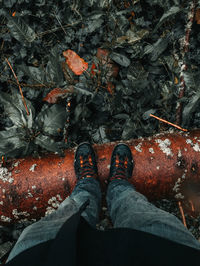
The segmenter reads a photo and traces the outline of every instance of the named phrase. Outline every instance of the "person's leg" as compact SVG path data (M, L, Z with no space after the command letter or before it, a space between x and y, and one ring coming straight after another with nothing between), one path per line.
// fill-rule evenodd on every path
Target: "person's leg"
M99 181L97 179L97 169L94 169L93 164L95 164L94 160L87 161L87 154L93 156L92 147L88 144L80 145L77 150L76 155L79 155L79 151L83 157L83 172L81 168L82 166L78 165L78 173L77 170L77 164L79 161L78 157L76 157L76 163L75 170L78 180L76 185L71 195L62 202L57 210L49 215L41 219L37 222L31 225L24 229L17 242L8 257L7 262L9 261L18 254L27 249L38 244L49 240L54 239L59 230L65 221L71 217L75 213L76 213L84 202L89 199L89 204L86 208L82 213L81 216L83 216L91 226L95 227L98 222L99 218L99 214L101 202L101 190Z
M84 179L78 181L76 186L74 190L70 196L64 200L56 211L43 218L29 226L24 229L17 242L8 257L7 262L18 254L27 249L38 244L49 240L54 239L59 230L65 221L70 218L73 214L77 212L81 205L88 199L91 200L89 204L86 208L81 215L85 218L90 225L94 227L98 221L99 217L98 216L100 208L101 194L100 185L98 181L92 178Z
M135 190L134 186L127 181L128 180L114 180L108 184L107 197L108 210L114 226L116 229L117 227L124 228L130 228L150 233L185 245L190 246L197 249L200 249L200 242L189 232L178 218L171 214L156 207L148 201L146 197Z

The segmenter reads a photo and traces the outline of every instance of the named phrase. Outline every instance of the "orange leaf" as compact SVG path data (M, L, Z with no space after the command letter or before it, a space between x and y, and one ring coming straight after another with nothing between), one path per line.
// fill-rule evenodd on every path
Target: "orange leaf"
M70 91L66 89L64 90L60 88L55 88L49 92L46 96L47 97L43 98L43 101L45 101L52 104L54 103L58 103L57 102L61 96L62 97L63 95L67 95L65 94L70 92Z
M176 86L179 82L177 77L175 75L174 82L176 84Z
M85 59L83 59L73 51L69 49L63 52L63 56L66 58L66 62L71 70L77 75L81 75L88 67L88 63L83 60Z
M16 12L15 10L12 14L13 18L15 16Z

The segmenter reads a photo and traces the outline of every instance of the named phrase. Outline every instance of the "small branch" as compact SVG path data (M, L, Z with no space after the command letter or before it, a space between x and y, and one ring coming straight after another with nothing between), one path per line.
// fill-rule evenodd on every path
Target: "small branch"
M192 201L193 200L189 200L189 202L191 206L192 211L194 212L195 210L194 205Z
M181 127L172 123L167 121L167 120L162 119L152 114L150 114L150 116L155 118L158 119L158 120L168 124L177 128L183 131L188 131L188 130Z
M184 97L186 86L184 78L184 71L188 70L187 69L187 66L184 61L185 61L185 54L188 52L189 48L189 40L190 34L192 27L195 13L196 1L194 0L192 0L190 4L190 5L187 22L185 32L185 37L180 39L180 46L182 59L180 61L179 58L176 54L176 56L178 60L179 66L181 70L180 73L180 83L178 91L179 97L178 95L179 99L180 99ZM182 103L178 102L176 108L176 124L181 124L182 118Z
M55 14L57 13L54 13L55 17L60 25L64 33L67 35L67 33L64 28L57 15Z
M21 83L21 86L25 87L36 88L36 89L39 88L39 89L42 88L51 88L55 87L55 84L51 83L53 84L48 83L50 84L31 84ZM13 80L9 79L8 78L7 82L10 83L17 85L19 84Z
M77 25L78 24L82 21L78 21L76 22L75 22L71 24L67 24L61 27L59 27L49 30L42 32L37 34L38 37L41 37L47 34L52 33L53 33L62 29Z
M19 81L10 63L8 59L7 58L5 59L10 68L11 69L14 76L16 80L19 87L20 92L22 99L24 105L28 116L30 114L27 107L25 99L23 95L22 89L20 85Z
M179 200L178 202L179 210L180 210L183 222L184 226L187 228L186 220L185 217L184 213L181 202Z

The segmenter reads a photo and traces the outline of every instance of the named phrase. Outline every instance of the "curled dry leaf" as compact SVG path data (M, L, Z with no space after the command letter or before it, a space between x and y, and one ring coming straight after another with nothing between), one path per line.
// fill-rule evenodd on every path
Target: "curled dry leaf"
M43 97L43 101L45 101L52 104L57 103L60 98L65 96L68 92L69 93L73 92L73 87L69 89L67 89L55 88L48 93L44 99Z
M69 49L63 52L63 56L66 58L66 62L71 70L77 75L81 75L84 71L88 69L88 63L83 60L80 56L73 51Z

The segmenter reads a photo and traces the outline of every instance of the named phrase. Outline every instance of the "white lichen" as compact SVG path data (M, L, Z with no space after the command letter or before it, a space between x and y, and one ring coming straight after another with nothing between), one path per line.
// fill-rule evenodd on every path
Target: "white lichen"
M149 152L153 154L154 153L155 153L153 148L149 148Z
M184 199L184 196L180 193L179 193L175 195L175 198L180 199Z
M108 163L107 168L110 169L110 164L109 165Z
M180 188L181 184L183 181L184 178L185 180L186 175L184 172L181 177L177 179L177 180L172 190L176 192L176 193L179 192L180 192Z
M32 189L36 189L36 186L34 185L33 184Z
M18 167L20 163L20 161L16 161L13 165L13 167Z
M196 143L193 147L193 148L196 152L200 152L200 147L198 143Z
M4 183L6 182L13 183L14 179L12 177L12 173L8 171L8 169L4 167L0 167L0 178Z
M3 205L3 201L0 201L0 205Z
M193 144L193 143L191 139L186 139L186 143L189 144Z
M58 193L56 197L58 198L58 200L62 201L62 199L60 195Z
M34 172L35 170L35 166L36 168L37 164L33 164L30 168L29 171Z
M158 143L160 150L167 155L173 156L173 154L171 148L168 147L171 145L171 141L169 139L165 139L164 141L160 139L156 139L155 142Z
M160 168L160 166L157 166L156 169L159 170Z
M141 145L142 147L142 143L140 142L136 147L135 145L135 149L139 152L142 152Z
M178 157L182 157L182 154L180 148L178 152Z
M47 207L46 209L45 216L49 215L54 212L55 212L55 209L52 207Z
M48 200L48 204L52 206L50 207L57 208L58 208L60 204L59 200L62 201L61 197L59 196L61 195L57 195L57 199L56 197L52 197L52 198Z
M32 198L33 196L31 192L28 192L28 196L27 194L26 198Z
M1 221L4 222L11 222L12 219L3 215L1 215Z
M199 143L192 143L194 142L190 139L186 139L186 143L191 145L191 147L195 150L193 151L200 152L200 148Z
M14 217L14 218L19 219L19 216L23 216L27 217L31 215L26 211L18 212L18 210L17 209L13 209L12 214Z

